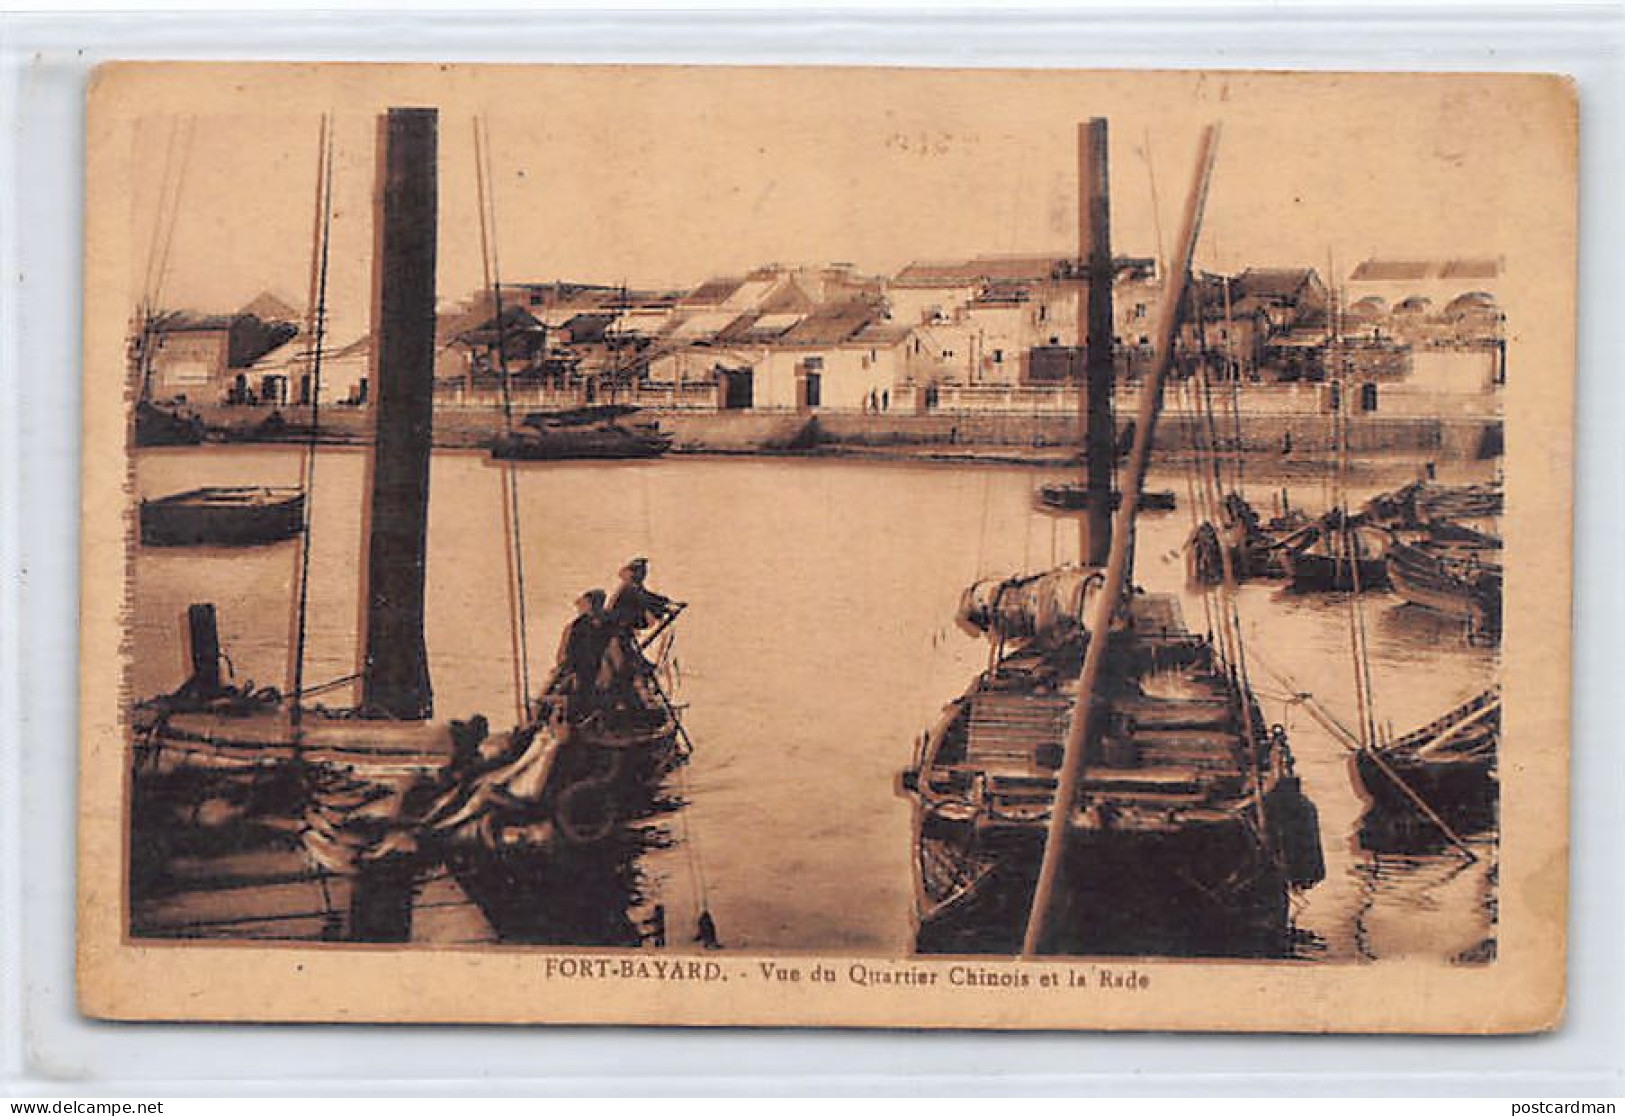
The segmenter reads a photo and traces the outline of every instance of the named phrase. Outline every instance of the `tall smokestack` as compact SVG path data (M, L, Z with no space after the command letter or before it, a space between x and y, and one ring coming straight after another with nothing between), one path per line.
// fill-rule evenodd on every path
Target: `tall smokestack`
M1104 567L1110 551L1116 432L1112 403L1115 373L1113 353L1113 294L1114 270L1110 237L1108 130L1105 118L1094 118L1078 126L1079 197L1079 259L1085 269L1088 290L1079 308L1080 331L1083 335L1085 385L1080 392L1080 421L1085 431L1087 509L1083 521L1080 555L1084 563Z
M362 705L373 713L400 719L421 720L432 715L432 692L424 637L426 550L434 355L437 217L437 112L433 109L392 108L380 122L375 218L374 291L374 416Z

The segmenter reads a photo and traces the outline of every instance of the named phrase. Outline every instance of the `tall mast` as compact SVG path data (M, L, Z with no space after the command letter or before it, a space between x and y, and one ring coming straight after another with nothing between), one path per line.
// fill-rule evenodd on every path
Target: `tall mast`
M1105 118L1094 118L1078 126L1079 201L1079 260L1086 271L1087 289L1079 309L1080 331L1084 333L1085 389L1079 393L1080 425L1083 429L1086 464L1087 508L1083 521L1080 557L1086 565L1105 566L1111 547L1111 512L1116 435L1113 407L1114 366L1113 353L1113 292L1114 270L1110 237L1108 130Z
M1040 868L1021 952L1028 958L1049 950L1049 925L1058 905L1057 884L1064 879L1064 864L1071 833L1073 813L1084 770L1086 745L1094 731L1099 710L1093 698L1109 646L1113 620L1127 589L1129 558L1136 515L1159 413L1162 388L1169 367L1217 145L1217 126L1207 126L1202 135L1195 174L1182 221L1174 265L1168 275L1158 316L1154 367L1142 390L1121 503L1115 514L1114 535L1100 590L1093 601L1088 622L1089 637L1067 733Z
M363 675L363 707L376 714L401 719L422 720L432 715L432 693L424 636L424 600L434 353L437 214L437 112L433 109L393 108L380 121L375 218L374 289L375 434L372 454Z

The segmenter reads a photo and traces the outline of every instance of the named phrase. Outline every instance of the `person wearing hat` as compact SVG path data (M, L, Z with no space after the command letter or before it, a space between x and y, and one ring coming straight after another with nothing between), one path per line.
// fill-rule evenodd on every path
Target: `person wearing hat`
M560 644L554 688L566 696L569 716L576 721L595 711L600 702L599 676L606 652L616 632L605 609L605 591L592 588L576 600L578 614L566 628Z
M666 597L654 592L647 587L648 559L634 556L619 572L620 584L609 605L609 615L613 623L627 631L643 630L666 616L672 607L672 602Z
M637 633L664 619L678 607L668 598L649 589L646 584L648 559L634 556L620 571L620 585L609 605L608 616L613 635L609 648L610 678L608 689L611 702L622 709L632 703L632 694L639 669L649 669L639 647Z

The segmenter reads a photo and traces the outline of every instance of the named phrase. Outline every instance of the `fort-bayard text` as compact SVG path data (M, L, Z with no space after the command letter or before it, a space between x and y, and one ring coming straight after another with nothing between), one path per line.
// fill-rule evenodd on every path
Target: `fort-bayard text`
M769 984L780 987L808 986L817 987L842 986L861 989L1038 990L1092 990L1127 993L1148 991L1153 983L1150 974L1140 967L1091 964L1086 965L962 963L926 965L903 962L849 961L798 961L793 963L765 960L723 962L705 959L561 955L550 955L541 961L542 975L549 981L615 982L619 981L705 984L737 982Z

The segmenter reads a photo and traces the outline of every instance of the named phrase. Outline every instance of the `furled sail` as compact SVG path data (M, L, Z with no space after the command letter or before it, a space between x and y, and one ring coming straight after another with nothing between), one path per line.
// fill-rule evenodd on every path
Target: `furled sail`
M1101 571L1093 567L1067 566L1037 574L977 581L964 591L958 613L959 622L981 632L1007 639L1038 639L1048 642L1062 642L1084 631L1087 608L1103 582Z

